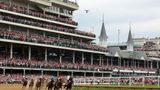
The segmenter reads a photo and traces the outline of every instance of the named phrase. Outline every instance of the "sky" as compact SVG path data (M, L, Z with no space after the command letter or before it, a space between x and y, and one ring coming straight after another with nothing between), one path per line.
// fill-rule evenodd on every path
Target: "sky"
M99 36L102 24L102 17L104 13L104 20L105 24L106 32L109 38L108 39L108 44L114 43L118 43L118 28L120 31L120 42L126 42L128 37L129 27L129 22L131 22L131 28L133 37L136 38L146 37L147 38L158 37L160 34L160 0L77 0L79 5L79 10L76 11L75 10L73 19L79 23L78 28L80 30L84 31L91 32L95 33L97 37L96 42L98 42L98 36ZM86 14L85 10L89 10L88 14L87 12Z

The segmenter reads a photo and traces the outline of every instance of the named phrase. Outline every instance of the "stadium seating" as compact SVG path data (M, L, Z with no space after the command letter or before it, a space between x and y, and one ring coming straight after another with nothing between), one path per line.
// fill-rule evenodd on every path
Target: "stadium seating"
M76 40L72 41L68 39L61 39L63 38L59 39L54 37L45 37L42 35L29 33L31 34L27 35L27 33L15 31L11 31L4 29L1 28L0 33L0 38L15 40L30 42L32 42L46 44L59 46L68 47L74 48L85 49L91 50L98 51L106 52L107 50L107 48L96 45L89 44L77 41Z
M66 23L75 25L79 25L77 23L68 18L59 18L56 16L48 14L44 14L43 12L39 12L34 10L31 10L27 11L27 8L22 7L14 5L11 5L10 7L10 5L3 2L0 2L0 9L3 9L19 13L26 14L37 17L44 18L50 20L52 20ZM32 23L33 25L40 26L45 28L57 30L66 32L78 34L92 37L95 37L95 34L81 31L79 30L75 30L66 28L53 26L52 24L43 24L38 22L34 22L29 20L28 21L25 19L26 20L18 19L16 21L26 24L30 24ZM9 19L7 20L12 19L12 20L14 19L10 17L6 17ZM23 22L25 21L26 23Z

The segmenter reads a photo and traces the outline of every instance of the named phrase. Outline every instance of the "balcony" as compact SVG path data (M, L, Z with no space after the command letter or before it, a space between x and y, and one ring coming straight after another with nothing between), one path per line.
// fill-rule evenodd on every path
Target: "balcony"
M72 19L64 18L59 18L51 14L45 14L44 16L44 14L34 10L30 9L29 10L29 11L26 10L28 9L24 7L20 7L16 5L11 5L11 6L10 8L9 4L2 2L0 2L0 12L2 12L10 14L17 15L25 17L34 19L39 20L45 21L47 22L51 22L57 24L65 25L71 27L77 28L78 23L71 20Z
M70 8L74 10L78 10L79 8L78 4L76 2L72 2L68 0L64 1L65 0L51 0L52 2L52 3L64 6L65 7L66 7Z
M51 6L51 1L49 0L28 0L31 2L43 5L47 6Z

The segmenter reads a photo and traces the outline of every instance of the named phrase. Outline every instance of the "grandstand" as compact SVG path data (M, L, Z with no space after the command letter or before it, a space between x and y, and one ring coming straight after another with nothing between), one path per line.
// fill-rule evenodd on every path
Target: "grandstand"
M108 47L103 45L96 45L91 43L96 39L96 35L92 33L82 31L77 29L78 23L72 20L74 11L79 9L79 7L76 2L72 2L68 0L39 0L39 2L36 0L0 0L0 77L2 80L1 82L12 79L19 82L23 76L31 77L29 76L42 76L47 77L50 75L59 76L65 76L70 75L74 77L87 79L85 82L89 82L93 79L98 79L93 81L96 82L100 78L104 78L104 82L108 83L108 77L117 76L140 76L157 75L158 73L160 64L159 59L152 59L144 54L143 52L133 51L133 44L130 30L129 34L127 50L121 50L118 48L106 48ZM101 41L105 38L107 39L107 35L104 35L105 30L104 21L102 27L100 38ZM127 78L126 83L132 80ZM83 82L76 79L74 80L78 82ZM101 43L102 44L106 43L105 42L101 42ZM159 80L154 82L158 83ZM124 80L125 84L125 79L121 79Z

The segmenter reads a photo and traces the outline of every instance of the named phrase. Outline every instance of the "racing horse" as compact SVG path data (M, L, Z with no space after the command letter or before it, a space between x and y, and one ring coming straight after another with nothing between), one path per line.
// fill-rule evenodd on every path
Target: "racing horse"
M38 78L36 84L36 90L40 90L41 88L42 82L42 78Z
M63 77L58 77L60 78L57 78L56 82L55 80L54 90L62 90L63 83L62 78Z
M51 81L48 82L47 86L48 90L52 90L52 89L54 86L54 80L52 78Z
M64 90L71 90L73 85L73 77L69 77L69 80L68 78L66 85L65 83L65 87L66 89Z

